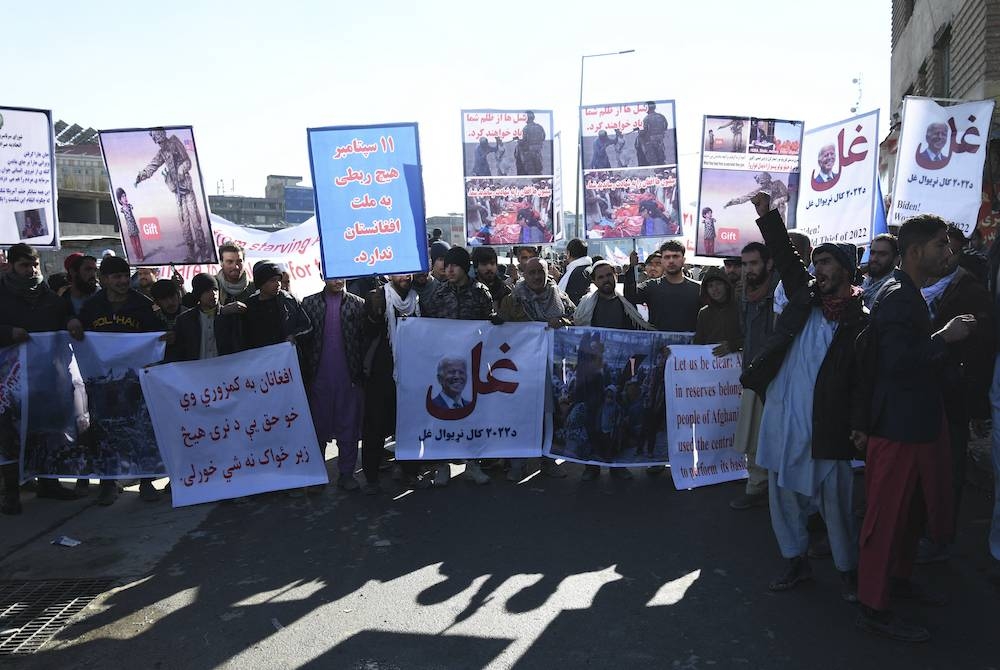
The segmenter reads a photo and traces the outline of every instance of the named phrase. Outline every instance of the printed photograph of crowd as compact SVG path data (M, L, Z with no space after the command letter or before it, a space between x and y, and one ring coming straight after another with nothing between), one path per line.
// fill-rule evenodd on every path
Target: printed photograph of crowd
M676 167L662 167L622 171L598 171L586 173L584 182L587 239L681 236L683 232L680 211Z
M504 179L475 179L466 181L467 204L466 213L466 225L469 246L507 245L512 244L545 244L553 242L554 236L552 210L553 179L549 178L508 178Z

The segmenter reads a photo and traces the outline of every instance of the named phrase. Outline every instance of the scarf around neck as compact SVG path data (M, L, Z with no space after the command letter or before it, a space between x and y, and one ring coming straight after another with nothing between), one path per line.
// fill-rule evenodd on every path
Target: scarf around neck
M405 299L399 296L397 292L389 281L383 286L383 290L387 306L385 314L390 347L394 352L396 348L396 334L398 322L401 317L420 316L418 293L411 287Z
M565 309L556 284L548 277L544 289L541 293L536 293L528 287L524 279L518 280L513 289L513 293L518 302L520 302L529 318L533 321L540 321L547 322L552 318L558 318L565 315Z
M956 267L955 271L943 277L932 284L921 289L921 293L927 304L930 317L933 321L940 299L951 283L958 277L961 267Z
M765 299L769 294L770 296L772 290L770 278L756 288L752 288L747 284L745 284L745 296L746 302L755 303Z
M863 292L861 288L857 286L851 286L851 290L850 295L844 297L829 295L825 295L821 296L821 308L824 316L828 321L835 322L839 322L848 306L859 298Z
M241 273L240 280L234 283L229 282L225 277L224 273L221 270L217 275L217 279L220 287L225 293L231 296L236 296L245 291L249 284L249 274L245 271Z
M13 293L33 303L37 301L44 291L44 283L40 274L35 274L29 278L24 278L17 274L11 270L6 273L3 278L5 286Z

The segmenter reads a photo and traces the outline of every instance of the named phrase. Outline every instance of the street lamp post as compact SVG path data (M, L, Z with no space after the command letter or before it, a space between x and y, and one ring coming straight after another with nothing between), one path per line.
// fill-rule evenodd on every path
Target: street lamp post
M580 225L580 199L581 179L583 164L582 121L578 134L578 163L576 173L575 219L579 234L585 227ZM585 59L634 53L635 49L629 49L620 51L585 55L581 55L580 85L579 102L577 113L578 121L580 118L580 109L582 108L583 100L584 69Z

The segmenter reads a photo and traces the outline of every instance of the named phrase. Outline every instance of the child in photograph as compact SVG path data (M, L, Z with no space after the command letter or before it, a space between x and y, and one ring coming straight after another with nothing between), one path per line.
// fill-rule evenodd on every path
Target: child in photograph
M115 194L121 210L122 216L125 221L128 234L135 255L135 259L140 262L145 258L142 251L140 233L134 214L132 205L129 204L127 196L123 188L118 187Z
M704 246L704 254L708 256L714 255L715 251L716 230L715 227L716 220L713 215L713 210L706 206L702 211L702 230Z

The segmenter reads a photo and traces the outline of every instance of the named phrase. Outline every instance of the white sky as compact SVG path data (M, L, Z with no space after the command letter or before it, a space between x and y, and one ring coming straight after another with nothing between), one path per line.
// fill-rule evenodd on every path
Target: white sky
M4 2L0 62L4 63L0 104L53 109L53 118L99 129L193 124L208 193L215 194L218 179L245 195L262 196L266 174L294 174L310 180L305 128L318 126L418 121L428 215L463 211L460 112L464 108L553 109L555 128L563 133L564 201L571 210L575 186L577 115L581 55L632 49L637 53L585 60L584 104L655 99L676 99L682 201L696 200L702 114L742 114L805 120L808 128L848 117L859 93L852 79L861 75L863 90L858 111L882 108L880 136L887 134L889 116L890 0L846 0L825 4L786 0L754 3L744 1L611 3L508 0L500 4L453 1L371 0L361 3L297 1L192 2L153 3L95 0L86 3Z

